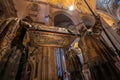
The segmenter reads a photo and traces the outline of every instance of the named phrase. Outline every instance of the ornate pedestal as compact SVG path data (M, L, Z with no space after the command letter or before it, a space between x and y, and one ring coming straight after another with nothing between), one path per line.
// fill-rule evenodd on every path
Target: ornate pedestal
M75 36L69 34L66 29L62 28L50 27L42 26L38 26L33 28L32 28L28 30L28 32L27 36L29 36L30 43L29 52L29 62L31 66L31 75L30 73L31 77L30 76L31 80L58 80L57 69L56 52L56 50L55 49L59 47L66 47L70 45L75 38Z

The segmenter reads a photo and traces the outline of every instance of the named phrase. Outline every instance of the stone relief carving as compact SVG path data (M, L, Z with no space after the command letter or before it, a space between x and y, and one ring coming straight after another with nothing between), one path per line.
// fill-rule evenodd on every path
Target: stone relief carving
M32 17L32 18L36 18L39 14L40 10L40 5L36 3L32 3L28 5L29 13L28 15Z
M39 4L35 3L32 3L28 5L28 9L32 11L40 11L40 7Z

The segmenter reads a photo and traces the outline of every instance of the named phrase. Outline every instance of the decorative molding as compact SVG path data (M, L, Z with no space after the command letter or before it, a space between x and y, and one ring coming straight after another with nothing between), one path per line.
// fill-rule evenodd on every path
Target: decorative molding
M30 42L31 46L48 46L59 47L63 47L70 46L70 45L73 41L75 38L75 36L65 34L61 34L49 32L35 31L29 30L31 31L28 31L30 35L29 34L30 38Z

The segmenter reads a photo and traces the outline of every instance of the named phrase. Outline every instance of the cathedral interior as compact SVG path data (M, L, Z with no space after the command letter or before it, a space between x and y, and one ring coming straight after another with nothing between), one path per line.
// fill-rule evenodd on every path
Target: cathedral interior
M120 12L120 0L0 0L0 80L120 80Z

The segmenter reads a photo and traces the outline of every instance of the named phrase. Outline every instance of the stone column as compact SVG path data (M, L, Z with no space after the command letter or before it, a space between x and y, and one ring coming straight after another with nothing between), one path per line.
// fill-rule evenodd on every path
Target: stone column
M31 80L57 80L58 79L57 70L57 64L56 55L56 51L54 47L42 47L38 46L37 49L35 46L33 50L32 46L31 48L29 48L31 52L34 51L32 54L34 54L34 55L30 57L30 61L32 66L31 76Z

